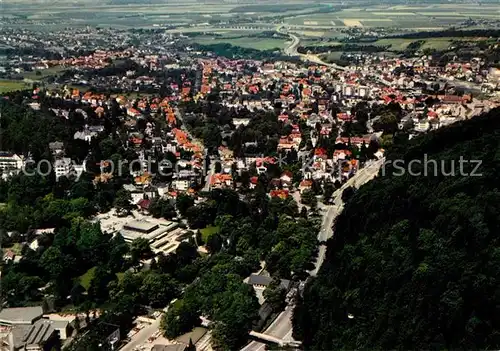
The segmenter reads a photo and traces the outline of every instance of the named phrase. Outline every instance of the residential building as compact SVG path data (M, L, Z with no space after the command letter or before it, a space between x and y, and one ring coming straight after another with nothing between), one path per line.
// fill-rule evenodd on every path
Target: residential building
M55 160L54 165L54 169L56 180L63 176L68 176L74 173L74 170L72 160L69 158L60 158Z
M0 151L0 173L4 178L8 176L16 174L21 171L24 166L24 159L20 156L16 154L7 152Z

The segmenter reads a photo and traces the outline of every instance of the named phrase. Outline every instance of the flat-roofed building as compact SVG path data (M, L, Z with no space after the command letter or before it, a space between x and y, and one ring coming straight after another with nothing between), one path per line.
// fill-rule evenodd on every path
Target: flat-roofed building
M2 151L0 151L0 173L3 179L5 179L13 175L17 174L23 169L24 165L24 159L20 156L16 154L11 153Z
M125 241L130 242L134 240L139 238L143 238L148 240L150 244L166 236L178 226L178 223L174 222L158 223L151 222L144 220L134 220L125 224L121 230L120 229L120 234L124 237Z
M47 345L48 346L56 341L58 337L58 333L54 327L52 321L43 319L36 322L26 331L22 340L22 345L21 349L28 351L41 351L47 349Z
M41 306L35 306L33 307L5 308L0 311L0 325L8 326L15 325L21 325L32 324L43 316L43 310Z

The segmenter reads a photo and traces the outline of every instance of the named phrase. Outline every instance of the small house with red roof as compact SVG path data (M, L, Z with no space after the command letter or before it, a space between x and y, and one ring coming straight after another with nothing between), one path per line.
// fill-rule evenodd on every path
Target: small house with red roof
M272 198L276 198L284 199L288 198L289 194L289 191L285 189L278 189L276 190L271 190L269 194L270 197Z
M144 214L149 214L149 211L152 200L148 199L141 199L137 204L139 210Z

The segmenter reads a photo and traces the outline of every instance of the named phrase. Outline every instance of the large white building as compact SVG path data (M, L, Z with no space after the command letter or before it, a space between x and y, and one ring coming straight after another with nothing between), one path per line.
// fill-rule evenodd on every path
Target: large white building
M21 171L24 166L24 159L19 155L7 152L0 151L0 173L3 178L16 174Z
M24 164L24 162L23 158L16 154L0 151L0 170L4 171L5 170L21 170Z

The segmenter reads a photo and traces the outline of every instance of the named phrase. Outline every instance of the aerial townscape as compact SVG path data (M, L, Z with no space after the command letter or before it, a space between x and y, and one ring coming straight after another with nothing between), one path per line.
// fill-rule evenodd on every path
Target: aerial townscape
M500 5L497 0L409 1L223 0L132 0L46 1L4 0L0 5L0 335L0 351L195 351L458 349L499 349L500 343Z

